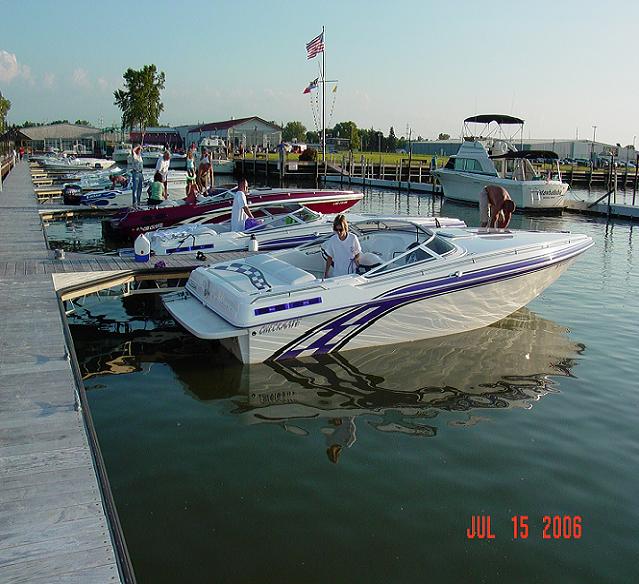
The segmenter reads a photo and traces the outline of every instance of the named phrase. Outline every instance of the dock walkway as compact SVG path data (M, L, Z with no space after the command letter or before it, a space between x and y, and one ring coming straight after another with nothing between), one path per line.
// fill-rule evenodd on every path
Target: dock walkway
M163 257L164 267L156 267L154 261L143 263L115 256L67 253L64 260L55 259L55 253L48 249L41 218L43 206L38 204L28 163L18 164L9 174L0 193L0 582L50 583L54 582L109 583L135 581L88 410L81 380L74 372L75 355L67 338L58 293L68 288L85 287L97 282L134 275L139 278L185 277L194 267L206 264L182 255ZM208 254L211 262L247 256L247 252Z
M121 582L123 578L116 556L113 537L96 471L95 457L89 444L85 415L79 405L78 390L65 340L64 327L51 274L45 267L53 262L52 253L47 249L28 166L23 161L8 176L0 196L0 581L37 583L66 582Z

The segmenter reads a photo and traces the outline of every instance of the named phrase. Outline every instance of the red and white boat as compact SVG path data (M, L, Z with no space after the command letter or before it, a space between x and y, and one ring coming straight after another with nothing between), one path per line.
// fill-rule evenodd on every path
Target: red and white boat
M199 197L197 204L188 204L183 202L169 201L159 207L125 211L103 222L103 232L106 238L133 239L142 233L179 224L199 224L218 223L229 219L233 201L234 189L217 188L210 196ZM324 214L334 214L347 210L362 199L363 194L358 192L342 190L302 189L288 188L279 189L269 188L259 188L250 190L247 199L250 208L255 209L267 205L271 207L280 203L297 203Z

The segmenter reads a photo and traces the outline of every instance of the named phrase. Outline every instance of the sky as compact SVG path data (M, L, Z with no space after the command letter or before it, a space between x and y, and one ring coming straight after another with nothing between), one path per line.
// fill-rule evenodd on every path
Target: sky
M326 28L326 78L339 81L337 93L327 92L327 127L350 119L360 127L388 130L393 125L396 134L433 139L441 132L459 136L463 118L480 113L505 113L525 119L525 138L592 138L595 124L597 141L631 145L639 130L635 109L638 92L636 26L639 19L639 2L624 0L613 3L568 0L512 2L401 0L392 2L350 0L313 2L234 0L183 3L160 0L97 3L84 1L0 0L0 92L12 101L9 122L88 119L94 125L120 125L120 112L113 103L113 91L121 87L124 70L154 63L166 76L161 124L193 124L256 115L279 123L299 119L308 129L315 129L312 98L301 92L318 74L319 58L306 60L305 44Z

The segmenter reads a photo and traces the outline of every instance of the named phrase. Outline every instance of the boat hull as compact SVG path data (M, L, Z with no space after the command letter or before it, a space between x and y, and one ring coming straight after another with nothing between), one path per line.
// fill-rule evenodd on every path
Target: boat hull
M527 269L526 273L517 275L507 272L500 276L494 275L495 270L485 270L485 275L478 278L451 277L448 289L433 288L431 279L413 283L409 295L384 294L363 305L308 315L237 330L228 324L226 332L208 337L192 327L192 322L201 322L207 318L207 309L193 297L191 306L181 310L178 303L166 305L173 317L195 335L205 338L218 338L225 347L244 363L253 364L271 360L284 360L354 349L401 343L444 336L478 329L499 321L527 304L560 277L576 256L572 256L564 260L553 262L543 267ZM200 318L193 318L193 310L200 310ZM211 328L219 328L220 317L214 316L217 322Z
M500 186L506 189L518 208L527 210L551 212L561 212L565 205L565 195L568 189L568 185L558 181L516 181L493 176L453 171L446 169L439 169L434 172L442 186L445 198L479 205L479 193L485 186L490 185Z

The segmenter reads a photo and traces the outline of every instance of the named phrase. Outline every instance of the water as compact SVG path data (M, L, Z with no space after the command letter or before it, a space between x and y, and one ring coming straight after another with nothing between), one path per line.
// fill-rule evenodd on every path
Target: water
M176 326L153 297L87 298L71 320L74 340L122 525L139 582L488 582L628 582L636 580L638 510L636 470L639 463L636 323L639 316L639 260L636 254L636 225L570 215L550 218L516 215L512 227L571 230L591 235L596 243L558 281L527 307L494 326L462 335L275 365L241 366L216 343L199 341ZM458 216L476 225L478 210L414 195L368 193L361 210ZM542 539L543 515L580 516L584 524L581 540ZM490 515L495 540L468 540L465 533L472 515ZM529 516L529 538L513 540L512 515Z

